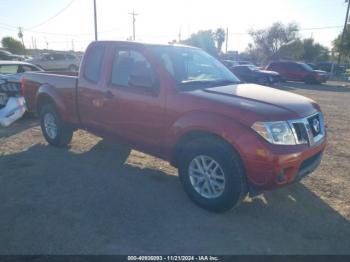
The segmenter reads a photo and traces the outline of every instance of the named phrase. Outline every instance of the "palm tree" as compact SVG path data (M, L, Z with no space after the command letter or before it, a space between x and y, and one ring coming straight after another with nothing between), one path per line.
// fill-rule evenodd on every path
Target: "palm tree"
M214 38L216 42L217 46L217 49L220 54L221 52L222 46L225 40L225 33L224 29L220 28L218 28L214 33Z

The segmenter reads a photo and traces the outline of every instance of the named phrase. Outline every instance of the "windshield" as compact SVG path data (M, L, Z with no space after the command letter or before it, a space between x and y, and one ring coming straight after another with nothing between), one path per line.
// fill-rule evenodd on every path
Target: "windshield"
M307 64L303 63L300 64L305 70L309 71L313 71L312 67Z
M202 50L193 48L170 46L153 46L151 49L168 71L175 79L180 87L193 86L201 86L201 87L230 84L240 82L223 64Z

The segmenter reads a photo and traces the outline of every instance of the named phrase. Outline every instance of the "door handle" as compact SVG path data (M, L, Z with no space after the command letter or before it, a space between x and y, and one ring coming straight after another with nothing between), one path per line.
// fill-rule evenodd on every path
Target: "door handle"
M106 99L113 99L114 98L114 94L109 90L104 92L103 93L103 97Z

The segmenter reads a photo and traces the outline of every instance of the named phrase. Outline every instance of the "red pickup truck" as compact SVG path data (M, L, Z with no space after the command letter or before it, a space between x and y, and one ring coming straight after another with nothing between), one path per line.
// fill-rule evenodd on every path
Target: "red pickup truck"
M168 161L179 170L179 177L186 192L192 200L200 206L209 210L218 212L227 210L239 204L249 192L252 196L262 191L275 189L298 181L316 168L321 160L326 141L326 134L323 116L319 107L314 101L299 95L253 84L243 84L220 62L200 49L184 46L147 44L132 42L103 41L90 43L82 60L80 73L26 73L22 80L22 88L28 109L40 115L42 132L49 144L56 146L65 146L70 142L74 129L83 128L114 143L118 151L116 161L124 162L128 156L131 148L136 149Z

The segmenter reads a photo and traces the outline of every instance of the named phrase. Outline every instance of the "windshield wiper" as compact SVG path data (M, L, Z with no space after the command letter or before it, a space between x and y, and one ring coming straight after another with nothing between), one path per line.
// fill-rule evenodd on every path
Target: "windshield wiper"
M184 80L186 81L181 81L181 84L184 85L207 85L212 83L214 81L208 80Z
M212 82L213 86L221 86L234 84L238 84L242 83L241 81L237 80L228 80L224 79L226 80L220 80L214 81Z

